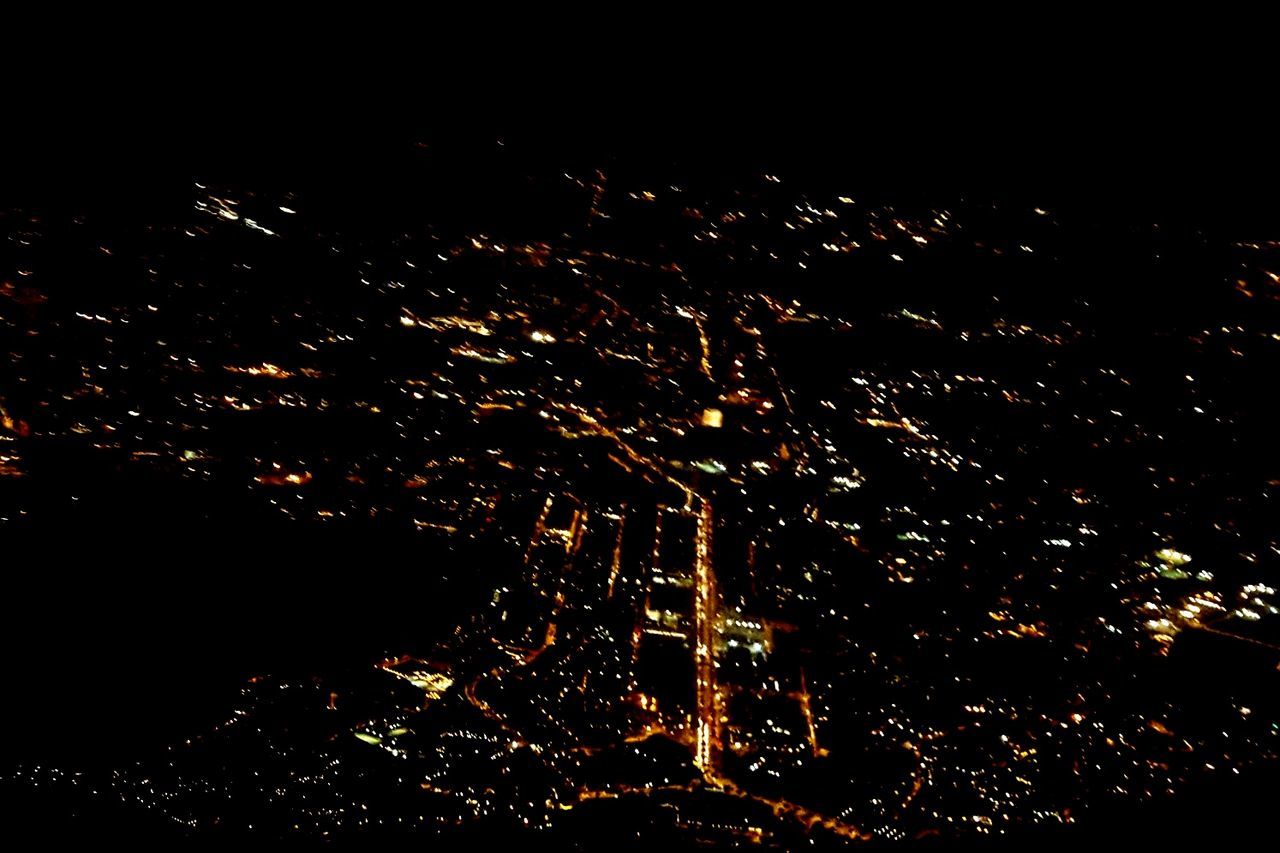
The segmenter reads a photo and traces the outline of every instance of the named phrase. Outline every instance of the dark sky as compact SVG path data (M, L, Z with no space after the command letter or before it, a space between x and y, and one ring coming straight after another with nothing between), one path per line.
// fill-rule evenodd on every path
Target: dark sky
M19 47L7 91L0 145L0 203L76 199L110 200L187 184L192 174L224 173L231 178L361 185L394 176L418 139L458 147L502 135L553 159L624 157L648 162L757 163L790 173L828 175L869 187L906 191L1039 192L1089 206L1192 213L1210 220L1271 221L1271 198L1280 185L1269 125L1271 73L1253 63L1259 55L1242 41L1221 57L1190 37L1173 39L1153 26L1127 34L1099 30L1046 42L1056 23L1022 34L914 38L914 31L842 30L849 22L830 21L768 41L759 30L728 29L711 38L645 29L631 41L574 31L555 41L531 37L471 41L443 26L422 30L414 49L363 40L351 52L301 38L221 39L215 36L77 42L47 51Z

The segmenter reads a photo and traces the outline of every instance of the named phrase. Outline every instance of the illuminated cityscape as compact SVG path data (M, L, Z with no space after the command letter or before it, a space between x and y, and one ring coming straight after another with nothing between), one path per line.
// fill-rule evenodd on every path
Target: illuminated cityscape
M1280 232L1161 220L1027 196L871 191L817 166L789 173L744 156L711 167L637 156L559 155L512 137L406 144L404 188L384 206L324 186L194 174L165 200L83 211L16 203L0 210L0 537L42 594L13 593L16 610L55 591L64 552L93 560L83 611L40 611L87 625L71 644L22 646L48 683L92 685L117 632L137 632L137 664L112 661L111 686L66 691L57 719L34 713L8 726L20 748L0 768L0 790L23 809L139 835L317 841L352 838L449 844L484 839L563 849L745 847L790 850L1032 840L1190 799L1280 767L1280 464L1269 406L1280 364ZM135 627L154 593L165 596L166 628ZM107 743L90 757L75 738L82 727ZM198 690L184 716L156 709ZM128 617L93 602L136 598Z

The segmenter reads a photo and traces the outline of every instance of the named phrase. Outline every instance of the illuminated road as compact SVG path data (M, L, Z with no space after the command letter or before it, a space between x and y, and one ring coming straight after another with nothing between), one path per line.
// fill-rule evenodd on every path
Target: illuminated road
M1270 643L1257 639L1221 630L1205 624L1200 624L1193 627L1199 630L1209 633L1257 646L1272 651L1280 651L1280 645Z
M534 530L524 557L525 564L527 564L535 549L537 544L540 540L545 527L546 521L552 507L554 499L554 495L548 495L546 500L535 523Z
M558 576L558 584L541 645L520 656L513 656L511 662L480 672L464 686L463 694L467 701L489 719L497 723L514 736L520 736L493 707L478 695L477 689L482 681L487 678L501 679L507 670L531 665L557 641L557 623L565 601L563 584L570 563L577 553L585 533L587 512L576 508L572 518L569 537L566 542L565 566ZM534 533L525 556L526 564L545 531L545 524L555 497L549 495L535 524Z
M776 800L746 791L727 779L721 779L715 786L722 794L758 803L768 807L776 817L788 817L803 824L810 830L819 827L850 840L864 841L871 840L872 836L860 831L857 827L840 820L823 815L785 800ZM584 789L578 792L578 802L603 799L617 799L623 796L651 796L664 793L696 790L694 786L665 785L655 786L634 786L622 784L607 790Z
M626 516L626 505L623 504L618 520L617 534L611 562L611 566L607 584L607 599L612 599L616 583L620 570L622 558L622 547Z
M811 700L803 668L800 670L800 689L798 693L792 695L798 700L802 714L806 723L808 739L812 750L815 757L825 754L818 744L816 726L812 711Z
M714 781L722 792L737 797L750 800L769 806L776 816L788 816L803 823L811 829L816 826L820 826L826 830L851 840L868 841L873 836L862 832L855 826L839 819L827 816L786 800L775 800L744 790L727 778L717 777Z
M701 352L700 357L700 370L709 379L713 378L710 364L711 354L710 342L701 317L694 311L687 312L695 325L699 339Z
M717 733L719 728L718 719L717 684L714 660L714 623L717 610L714 576L711 563L711 541L713 522L713 512L710 502L703 497L697 524L695 563L695 678L697 715L695 765L709 777L717 772L719 754Z
M611 429L590 413L574 404L551 402L550 406L564 412L574 415L585 425L598 434L608 438L634 463L647 469L661 479L679 489L690 503L699 496L688 486L668 473L662 466L636 451Z

